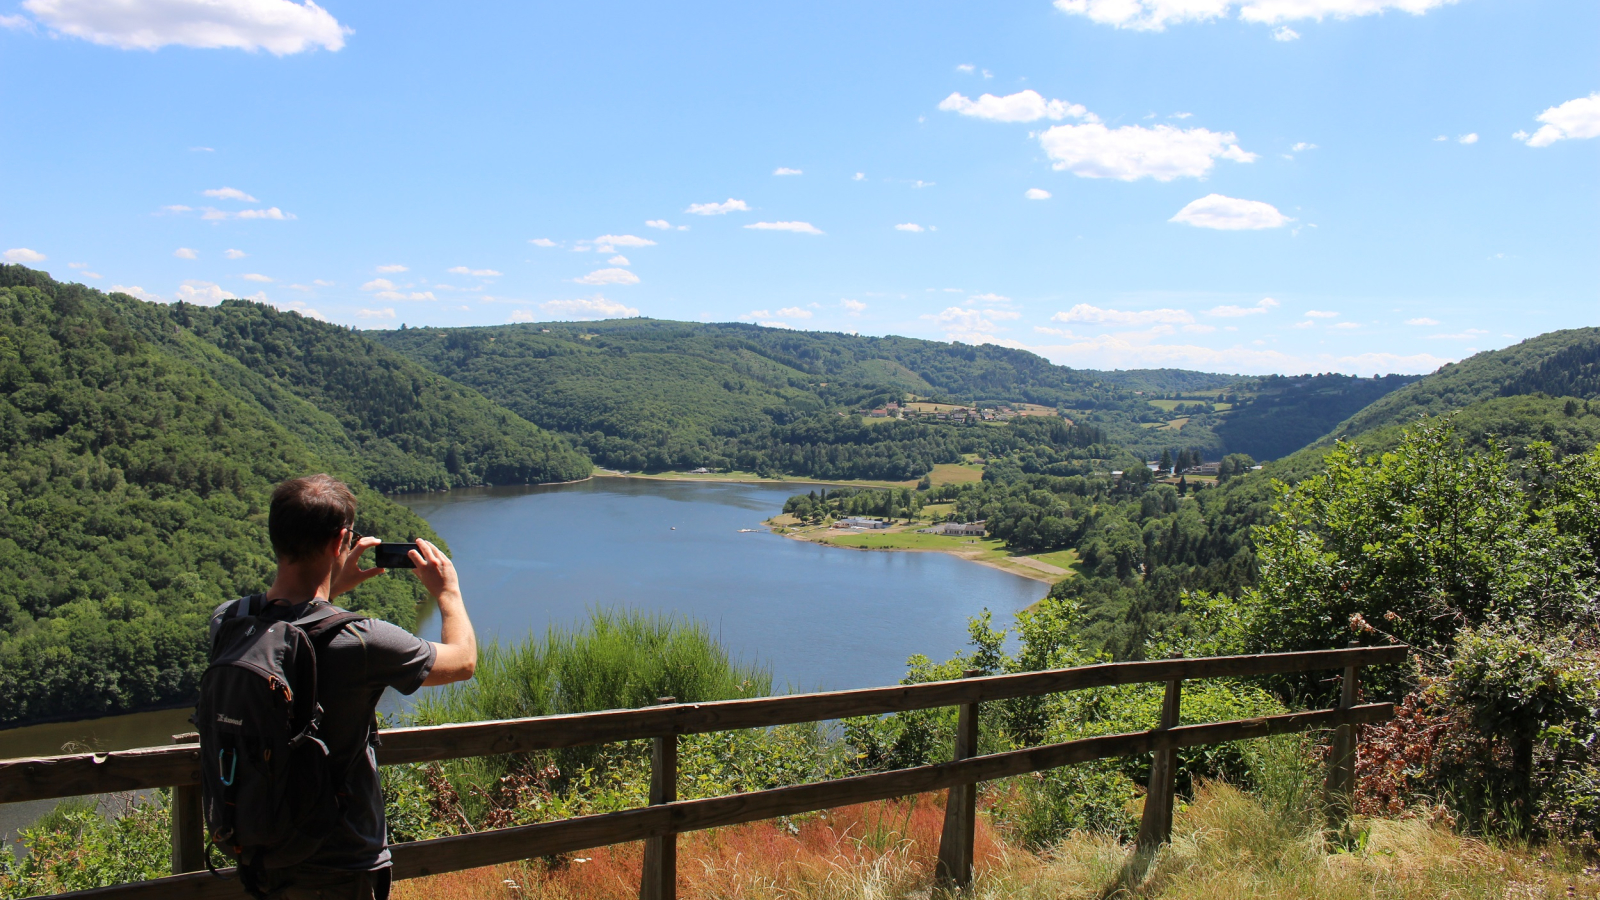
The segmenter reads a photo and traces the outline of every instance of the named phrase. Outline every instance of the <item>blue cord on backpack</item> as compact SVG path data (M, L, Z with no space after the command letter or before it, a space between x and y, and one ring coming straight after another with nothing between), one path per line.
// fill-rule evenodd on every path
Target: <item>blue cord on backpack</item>
M226 786L232 786L236 777L237 757L237 753L235 750L233 757L228 776L224 778L220 775L220 771L222 764L222 758L227 749L222 749L218 751L219 763L219 780Z

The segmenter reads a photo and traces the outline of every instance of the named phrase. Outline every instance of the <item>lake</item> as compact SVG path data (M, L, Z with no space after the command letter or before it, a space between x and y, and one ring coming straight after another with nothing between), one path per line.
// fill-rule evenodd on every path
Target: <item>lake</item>
M703 621L734 655L771 667L776 690L838 689L893 684L904 675L906 658L918 652L942 660L966 645L966 620L988 607L1000 624L1047 593L1047 585L939 553L873 552L829 547L773 535L760 522L780 512L785 499L810 485L737 484L617 478L597 478L571 485L479 489L396 497L426 519L448 543L461 575L468 610L481 639L518 640L550 623L576 625L594 608L628 607L675 614ZM438 622L429 618L420 628L423 635L437 640Z
M966 646L966 620L988 607L999 625L1046 594L1047 585L940 553L874 552L828 547L773 535L759 523L780 512L785 498L809 485L682 482L606 477L568 485L474 489L394 498L422 515L449 544L480 641L517 641L548 626L580 624L591 609L637 608L702 620L735 656L770 667L776 690L808 691L894 684L904 675L906 658L918 652L941 660ZM187 708L0 731L0 757L60 754L64 745L102 751L170 743L171 734L189 730ZM0 836L47 812L52 802L0 805ZM438 639L438 618L429 614L418 627L423 637ZM389 712L403 710L403 700L390 692L384 705Z

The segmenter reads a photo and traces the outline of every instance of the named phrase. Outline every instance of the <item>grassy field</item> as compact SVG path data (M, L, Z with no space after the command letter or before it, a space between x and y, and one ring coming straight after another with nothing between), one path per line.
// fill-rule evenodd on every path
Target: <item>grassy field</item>
M1583 860L1555 849L1486 844L1420 818L1356 820L1353 842L1329 841L1319 828L1299 828L1284 822L1255 797L1224 784L1211 784L1175 812L1172 843L1145 855L1113 836L1081 832L1054 846L1031 851L1018 845L985 813L978 815L974 885L960 896L978 900L1105 900L1200 900L1257 898L1279 900L1592 900L1600 896L1600 870L1585 870ZM817 814L690 833L679 838L679 896L699 900L847 900L922 900L929 896L943 817L943 794L847 807ZM555 862L538 860L398 882L396 900L627 900L637 896L643 845L636 843L566 855Z
M1027 558L1072 571L1079 562L1078 553L1074 548L1030 555Z
M1001 559L1009 556L1001 540L948 536L907 531L891 533L847 533L826 538L827 542L835 545L865 549L888 550L922 550L971 552L986 557L993 556Z
M933 486L939 486L947 484L960 484L981 481L984 468L980 465L954 464L937 464L929 474L930 481Z

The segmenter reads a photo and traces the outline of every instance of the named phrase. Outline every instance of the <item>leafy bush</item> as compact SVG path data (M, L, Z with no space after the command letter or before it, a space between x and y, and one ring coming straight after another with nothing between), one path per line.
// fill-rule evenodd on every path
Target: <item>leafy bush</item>
M119 816L103 817L93 802L79 799L65 801L30 828L21 829L20 840L29 853L18 861L8 851L0 850L0 897L4 900L67 892L162 877L170 873L170 818L165 790L144 801L127 801Z

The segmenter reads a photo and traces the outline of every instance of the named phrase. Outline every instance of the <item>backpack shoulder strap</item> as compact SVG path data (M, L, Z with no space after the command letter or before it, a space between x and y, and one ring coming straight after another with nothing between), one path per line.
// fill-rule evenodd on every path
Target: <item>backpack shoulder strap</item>
M326 603L318 603L314 609L293 622L304 631L319 651L325 649L335 635L347 625L354 622L369 619L365 614L347 611Z

